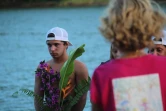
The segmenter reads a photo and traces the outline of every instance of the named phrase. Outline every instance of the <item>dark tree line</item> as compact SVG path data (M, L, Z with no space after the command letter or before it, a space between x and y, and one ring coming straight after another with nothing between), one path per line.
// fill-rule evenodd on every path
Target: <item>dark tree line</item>
M11 7L15 7L19 6L24 3L30 3L43 2L57 2L57 3L61 1L65 1L63 0L2 0L0 3L0 8Z
M5 4L10 3L19 3L22 2L20 3L25 2L43 2L52 1L59 2L64 0L2 0L0 3L0 4L4 4L5 2Z
M5 3L9 3L22 2L36 2L49 1L53 1L58 2L63 0L2 0L1 2Z
M19 7L23 4L30 4L44 2L55 2L57 4L62 1L66 1L64 0L1 0L0 4L0 8L6 8ZM166 0L155 0L154 1L159 2L162 1L160 2L165 1L166 1Z

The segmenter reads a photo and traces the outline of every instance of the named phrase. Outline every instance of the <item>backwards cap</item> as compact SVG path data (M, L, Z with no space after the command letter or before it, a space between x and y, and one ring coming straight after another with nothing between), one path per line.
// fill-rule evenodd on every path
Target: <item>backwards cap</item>
M68 38L68 34L66 30L62 28L58 27L55 27L51 29L47 32L46 38L46 42L48 40L55 40L66 41L70 44L68 45L71 46L73 45L69 42Z
M166 31L164 30L162 31L163 35L159 40L156 40L155 36L153 39L154 43L155 44L166 45Z

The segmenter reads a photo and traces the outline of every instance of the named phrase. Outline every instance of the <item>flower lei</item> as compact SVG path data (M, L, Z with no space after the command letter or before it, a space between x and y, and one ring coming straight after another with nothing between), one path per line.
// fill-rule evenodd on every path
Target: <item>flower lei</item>
M60 79L60 74L59 72L55 72L54 74L54 70L46 63L44 62L46 61L41 61L43 62L40 62L39 66L35 72L36 72L36 76L40 77L41 79L42 85L43 86L39 89L44 91L46 96L45 95L46 104L49 108L54 109L59 111L61 108L59 104L60 89L58 88L56 88L52 85L56 82L54 81L58 81L59 83Z

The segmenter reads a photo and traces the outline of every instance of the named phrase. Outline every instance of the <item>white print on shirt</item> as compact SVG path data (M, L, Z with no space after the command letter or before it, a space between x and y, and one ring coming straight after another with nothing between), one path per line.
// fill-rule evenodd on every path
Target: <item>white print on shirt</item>
M157 73L153 74L140 76L125 77L116 79L113 79L113 88L114 96L116 111L163 111L162 99L161 96L159 75Z

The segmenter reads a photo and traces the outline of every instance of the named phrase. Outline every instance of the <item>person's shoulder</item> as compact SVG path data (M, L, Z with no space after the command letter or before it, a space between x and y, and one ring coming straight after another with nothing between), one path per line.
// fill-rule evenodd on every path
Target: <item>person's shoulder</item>
M80 71L87 70L87 69L86 65L82 62L78 60L75 60L74 63L75 71Z
M151 61L164 62L166 63L166 56L158 56L152 55L148 55L148 57Z
M38 67L39 69L41 66L42 65L50 65L51 61L52 60L47 61L43 60L39 62Z
M156 60L164 64L166 64L166 56L158 56L160 57L156 57Z
M51 64L52 63L52 59L45 62L48 64Z
M74 66L75 74L76 74L78 78L83 79L84 78L88 80L88 74L89 76L88 71L88 70L85 64L82 62L78 60L75 60L74 62Z
M85 64L82 62L78 60L75 60L74 62L75 66L84 67L85 67Z
M100 65L102 65L107 63L111 60L108 60L104 62L103 63L102 61Z
M88 70L86 65L82 62L78 60L75 60L74 63L74 69L75 71L80 73L81 72L87 72L85 73L89 72L86 70Z
M98 72L99 71L109 70L108 69L110 70L110 67L112 67L112 60L108 60L104 62L100 62L102 63L96 67L95 70L96 71Z

